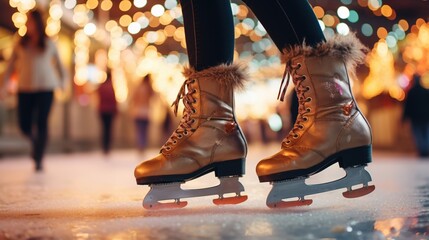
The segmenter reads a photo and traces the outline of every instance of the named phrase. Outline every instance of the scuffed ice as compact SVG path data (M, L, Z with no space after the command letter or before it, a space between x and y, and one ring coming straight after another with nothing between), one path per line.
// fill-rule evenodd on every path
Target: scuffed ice
M246 175L240 180L245 187L249 199L240 205L230 206L214 206L211 199L216 196L190 199L187 207L183 209L148 211L142 208L141 201L150 188L146 186L136 186L133 174L134 167L143 157L138 155L133 151L119 151L106 158L100 153L84 153L64 155L48 155L45 164L45 171L40 174L34 173L30 160L25 157L4 158L0 160L0 239L429 239L429 178L427 173L429 162L411 156L376 154L373 163L368 166L377 189L372 194L358 199L346 199L341 196L341 190L309 196L314 201L311 206L287 209L270 209L265 206L265 199L272 186L259 183L254 170L258 160L276 151L278 146L251 146L248 159ZM345 174L336 165L311 178L310 183L317 183L337 179ZM211 174L187 184L186 188L198 188L216 185L219 181Z

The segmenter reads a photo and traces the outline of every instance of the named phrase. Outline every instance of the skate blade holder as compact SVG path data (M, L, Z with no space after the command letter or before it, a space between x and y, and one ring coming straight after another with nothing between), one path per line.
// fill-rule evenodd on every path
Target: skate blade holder
M183 208L189 203L186 201L181 201L181 199L186 198L199 197L215 195L220 196L216 199L213 199L213 203L216 205L239 204L247 200L247 196L240 193L244 191L243 185L238 181L238 177L226 177L220 178L220 184L212 187L200 189L181 189L181 182L165 184L154 184L150 186L151 188L143 201L143 207L148 210L171 209ZM234 193L237 195L230 197L224 197L225 194L230 194ZM173 200L175 202L167 202Z
M346 198L357 198L369 194L375 190L375 186L367 184L372 180L370 174L364 169L364 165L355 167L345 168L346 176L340 179L330 182L318 184L308 185L305 183L306 177L272 183L273 187L267 198L267 202L266 203L269 208L287 208L292 207L307 206L312 204L313 200L304 198L304 196L345 188L348 190L342 194ZM351 186L360 185L363 184L363 188L353 189ZM298 196L298 200L292 201L284 201L283 199L297 198Z

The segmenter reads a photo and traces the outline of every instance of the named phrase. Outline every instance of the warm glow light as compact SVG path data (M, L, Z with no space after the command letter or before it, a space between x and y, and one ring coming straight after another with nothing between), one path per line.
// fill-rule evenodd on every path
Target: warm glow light
M176 27L173 25L169 25L164 28L164 32L167 37L171 37L173 36L175 31L176 31Z
M379 27L381 28L378 28L377 32L377 36L381 39L385 39L386 38L388 33L386 29L383 27Z
M178 3L176 0L166 0L164 4L165 8L170 10L176 7L177 7Z
M92 36L94 33L95 35L95 33L97 29L96 25L93 23L89 23L85 25L84 29L83 29L85 34L89 36Z
M24 25L25 25L25 24L27 20L27 15L21 12L15 12L12 16L12 20L15 26L16 27L18 28Z
M416 20L416 26L419 28L426 23L424 19L420 18Z
M137 12L132 16L132 20L136 22L140 19L138 18L144 17L145 16L143 12Z
M343 23L339 23L336 27L338 33L342 35L347 35L350 31L350 30L347 24Z
M86 5L87 8L89 9L93 9L97 8L98 4L98 0L87 0Z
M237 16L239 19L243 19L246 18L249 12L249 9L246 7L248 6L246 6L242 4L243 5L239 5L239 9L237 15Z
M235 27L234 30L234 38L237 39L241 36L241 30L237 27Z
M320 19L321 18L325 15L325 12L323 8L319 6L315 6L313 9L314 13L315 13L316 17Z
M132 7L132 3L128 0L122 0L119 5L119 9L124 12L128 11Z
M100 6L103 11L108 11L112 8L113 4L111 0L104 0L101 2L101 6Z
M23 26L19 28L18 32L19 36L24 36L26 34L27 30L26 26Z
M69 9L73 9L76 5L76 0L65 0L64 4L65 8Z
M159 17L163 15L165 11L164 7L163 6L159 4L155 4L151 9L151 14L156 17Z
M145 5L146 7L147 1L148 0L134 0L133 3L135 7L139 8L143 8Z
M322 19L325 25L330 27L334 25L335 24L335 20L334 17L328 14L324 16L323 19Z
M128 25L130 25L132 21L132 20L131 16L127 15L122 15L119 20L119 24L123 27L128 27Z
M129 24L128 27L128 32L132 34L137 34L141 29L140 24L136 22L133 22Z
M380 8L382 4L381 1L382 0L368 0L368 7L373 11L374 11Z
M117 22L113 20L108 20L110 21L107 21L105 25L105 29L108 31L111 31L113 27L116 27L117 26Z
M147 28L149 25L149 19L147 17L143 16L141 17L136 21L140 24L140 25L142 29Z
M149 26L155 28L157 28L160 24L159 18L155 17L156 18L151 18L149 22Z
M403 31L407 31L409 29L409 25L407 21L405 19L401 19L398 23L400 27L401 27Z
M340 6L337 10L337 15L342 19L346 19L350 16L350 12L348 8L344 6Z
M176 41L180 41L185 38L185 36L184 27L180 26L182 27L177 28L174 34L174 38Z
M318 21L318 22L320 26L322 31L326 28L326 27L323 21L319 20Z
M50 7L49 12L50 17L56 20L58 20L62 17L63 13L62 8L61 10L61 5L59 4L54 4Z
M366 78L362 86L362 94L366 99L370 99L379 95L384 92L388 92L393 97L397 99L402 99L403 96L398 89L401 89L399 85L396 80L395 74L394 59L393 54L389 50L387 45L385 41L381 40L377 42L371 52L368 54L367 61L369 68L369 74Z
M171 23L173 19L170 14L163 14L160 18L159 20L162 25L167 25Z
M393 10L392 9L389 5L383 5L381 8L381 12L383 16L388 17L389 17L393 14Z

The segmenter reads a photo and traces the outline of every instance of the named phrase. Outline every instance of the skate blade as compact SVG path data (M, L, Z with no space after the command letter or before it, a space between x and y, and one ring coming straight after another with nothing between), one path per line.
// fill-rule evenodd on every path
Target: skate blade
M345 198L357 198L368 194L374 191L375 190L375 186L373 185L369 185L371 186L361 187L363 188L347 191L342 193Z
M243 196L239 196L223 198L213 199L213 203L216 205L226 205L239 204L247 200L248 198L249 197L245 195Z
M186 201L180 202L163 203L149 204L144 204L143 206L145 209L152 210L171 209L177 209L184 208L189 203Z
M270 208L288 208L293 207L308 206L312 204L313 200L309 199L305 199L307 200L288 201L279 201L281 202L271 203L270 203L266 205Z

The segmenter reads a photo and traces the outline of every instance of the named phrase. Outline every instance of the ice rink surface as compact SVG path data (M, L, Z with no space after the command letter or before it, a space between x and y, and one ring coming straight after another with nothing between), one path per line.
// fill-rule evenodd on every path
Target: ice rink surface
M149 189L147 186L136 186L133 174L134 167L144 158L132 150L117 151L106 157L99 152L56 155L46 156L44 173L35 173L31 161L26 157L8 157L0 159L0 239L429 239L429 161L405 154L375 153L373 161L366 169L371 173L376 189L369 195L355 199L346 199L342 197L341 190L309 196L313 201L312 206L283 209L268 209L265 204L266 196L272 187L267 183L262 184L256 179L255 166L259 160L277 151L279 146L252 145L249 149L245 176L241 180L246 189L245 194L249 197L247 201L239 205L225 206L214 206L211 201L217 196L188 199L188 206L182 209L149 211L142 208L142 199ZM325 171L311 177L308 183L318 183L334 180L343 176L344 172L335 164ZM199 188L217 185L218 181L212 173L199 179L187 183L186 188ZM146 152L145 156L155 155L157 150Z

